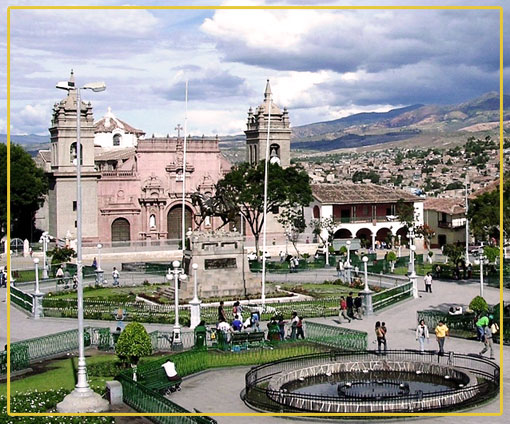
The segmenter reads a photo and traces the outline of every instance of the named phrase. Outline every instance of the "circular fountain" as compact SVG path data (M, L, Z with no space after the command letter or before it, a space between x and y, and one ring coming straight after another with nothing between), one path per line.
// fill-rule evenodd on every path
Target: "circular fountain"
M373 352L360 352L331 352L297 357L255 367L246 375L246 385L243 395L245 402L254 409L284 412L376 413L387 412L391 413L451 410L465 408L484 401L497 395L499 387L499 366L486 359L456 354L440 357L433 353L422 355L407 351L392 351L382 357Z

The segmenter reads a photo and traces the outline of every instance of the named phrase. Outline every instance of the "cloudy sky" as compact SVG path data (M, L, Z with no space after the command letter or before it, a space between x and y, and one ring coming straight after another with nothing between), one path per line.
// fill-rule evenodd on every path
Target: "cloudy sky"
M106 81L107 91L100 93L84 93L84 99L93 102L95 119L101 118L109 105L118 117L150 134L175 134L175 125L184 122L184 80L189 79L188 129L193 135L238 134L244 130L247 110L261 103L266 79L270 79L276 104L289 108L292 125L297 125L334 119L361 111L384 111L396 107L419 103L449 104L471 99L486 92L499 89L499 11L491 10L142 10L11 10L11 134L48 134L52 105L66 94L54 88L57 81L67 79L72 68L79 84L100 80ZM300 2L249 1L209 1L181 2L198 5L287 4ZM2 78L0 112L0 133L6 133L6 85ZM6 0L0 0L2 15L0 22L2 47L6 50ZM321 1L323 5L356 4L356 1ZM432 4L466 5L470 3L443 0ZM35 5L41 2L12 0L11 4ZM126 1L100 1L96 4L121 5ZM54 1L45 4L61 5L67 2ZM0 65L6 70L5 54ZM95 4L76 0L74 4ZM401 4L421 4L411 0ZM389 1L384 4L400 4Z

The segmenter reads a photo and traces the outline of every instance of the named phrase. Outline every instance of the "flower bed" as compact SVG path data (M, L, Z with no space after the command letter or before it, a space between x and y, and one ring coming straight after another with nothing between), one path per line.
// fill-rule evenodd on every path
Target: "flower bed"
M69 391L64 389L54 390L41 392L35 391L16 395L11 397L11 412L24 413L49 413L56 412L56 405L63 400ZM7 400L6 396L0 396L0 422L7 424L23 424L28 423L43 424L50 423L59 424L84 423L83 417L73 416L42 416L26 417L28 416L13 417L7 415ZM86 424L97 424L101 423L114 424L115 420L114 417L87 417ZM98 393L98 388L93 389Z

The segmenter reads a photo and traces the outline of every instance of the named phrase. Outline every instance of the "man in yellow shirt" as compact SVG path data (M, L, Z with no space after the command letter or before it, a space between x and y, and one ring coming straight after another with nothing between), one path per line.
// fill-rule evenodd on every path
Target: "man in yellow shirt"
M438 355L443 356L444 354L444 345L445 339L449 334L449 330L447 326L445 325L443 321L439 321L439 322L435 329L436 338L439 346L439 350Z

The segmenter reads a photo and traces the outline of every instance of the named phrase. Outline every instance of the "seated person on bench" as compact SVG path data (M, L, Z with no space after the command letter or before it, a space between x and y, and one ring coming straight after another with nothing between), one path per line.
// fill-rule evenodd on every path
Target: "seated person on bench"
M175 392L173 391L180 390L181 390L180 385L181 378L178 374L176 370L174 362L168 361L161 365L165 370L165 372L169 381L174 381L179 382L174 386L170 388L170 391Z

